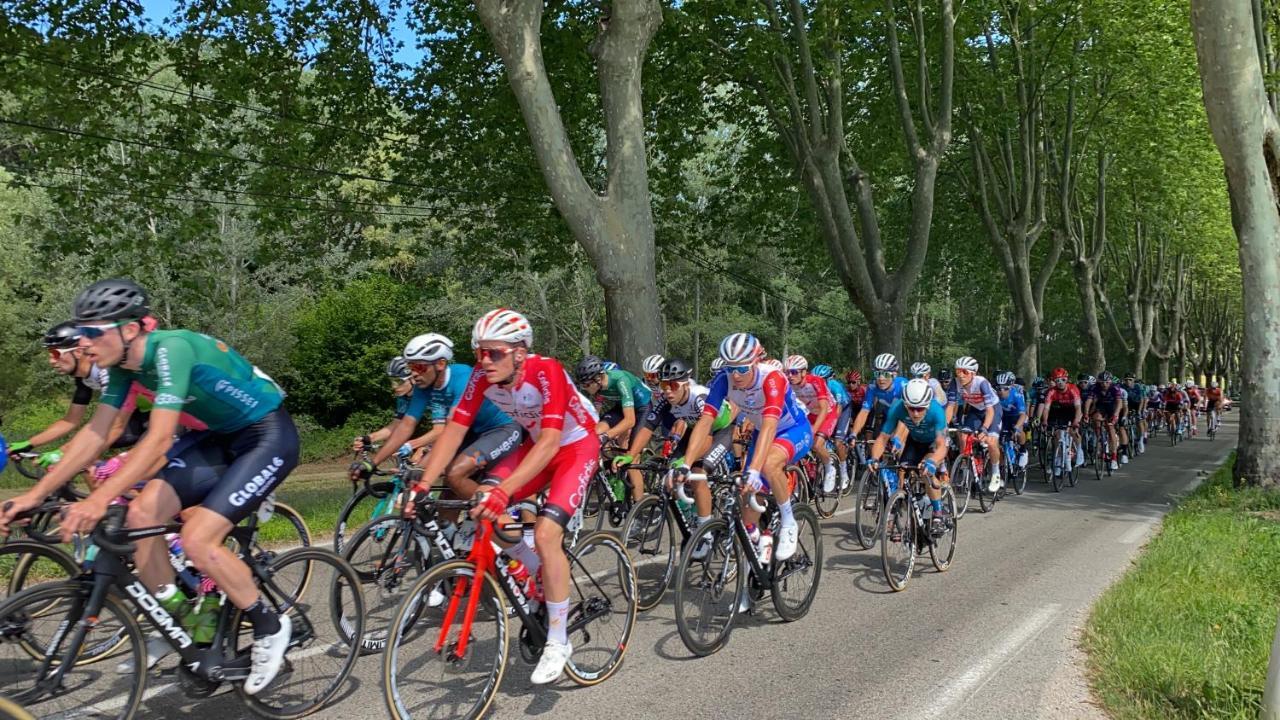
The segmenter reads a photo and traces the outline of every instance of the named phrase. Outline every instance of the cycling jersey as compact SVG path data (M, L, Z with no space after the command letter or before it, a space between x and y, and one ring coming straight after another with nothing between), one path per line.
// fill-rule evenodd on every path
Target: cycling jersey
M850 405L851 399L848 391L842 382L834 378L827 378L826 382L829 392L833 398L838 408L842 409Z
M946 392L941 383L935 378L930 377L928 380L929 385L934 396L935 401L945 406L947 401Z
M1210 406L1216 405L1221 403L1223 397L1221 388L1211 388L1206 390L1205 395L1205 399Z
M1197 403L1200 399L1200 394L1198 388L1194 388L1186 391L1186 395L1189 401L1193 403Z
M947 400L949 404L959 404L959 412L982 411L1000 404L1000 400L991 384L984 376L974 374L967 386L961 387L958 379L953 379L947 390Z
M395 399L395 413L394 418L397 420L402 419L408 410L412 396L412 392L410 395L396 396Z
M616 406L620 408L640 408L650 404L652 396L652 390L633 374L621 369L605 371L607 381L598 393L608 407Z
M662 393L658 393L644 420L646 427L653 429L659 428L668 433L679 420L691 426L702 416L706 399L710 391L707 387L691 381L689 385L688 394L684 402L677 405L668 402ZM729 425L731 418L731 409L728 401L722 402L711 432L717 431Z
M1000 400L1000 404L1002 412L1002 424L1007 424L1016 423L1021 415L1027 412L1027 406L1021 388L1013 385L1010 389L1006 397Z
M101 401L117 409L123 406L132 383L137 382L145 388L155 391L154 409L184 411L207 424L210 430L221 433L231 433L254 424L281 406L284 393L274 381L221 341L206 335L186 330L158 330L145 335L145 354L139 369L135 371L114 367L109 370L109 379Z
M859 384L855 387L846 388L850 398L850 404L857 408L861 408L865 399L867 391L867 386Z
M452 421L470 428L479 418L486 399L522 426L535 442L543 429L562 430L559 446L563 448L587 437L594 437L594 428L598 418L593 407L575 388L566 370L558 361L531 353L526 358L519 383L506 387L490 384L479 365L473 369L460 399L454 407Z
M1143 398L1147 395L1145 387L1136 383L1131 386L1122 386L1128 393L1128 403L1129 407L1135 409L1139 407Z
M135 380L131 385L125 401L121 408L121 412L134 412L131 417L142 417L141 426L145 430L147 417L154 406L155 391L145 387ZM179 416L179 426L191 430L208 430L208 424L186 412L182 412Z
M1108 413L1116 408L1118 404L1124 403L1126 400L1125 392L1117 385L1113 384L1108 389L1104 389L1100 382L1092 388L1089 396L1093 400L1095 409L1106 409Z
M819 401L826 400L828 407L828 416L832 415L831 411L836 410L835 403L829 392L826 382L821 378L813 374L807 374L799 384L791 383L791 389L796 398L805 409L811 422L819 411Z
M891 434L896 431L898 423L905 425L908 432L908 437L918 443L926 443L931 445L946 432L946 424L945 411L942 405L935 401L931 402L929 407L918 423L913 421L902 400L896 400L888 411L881 432Z
M1062 389L1055 387L1051 388L1045 395L1044 402L1052 407L1063 406L1073 406L1081 404L1081 397L1078 387L1072 384L1068 384Z
M905 378L899 376L894 379L888 390L881 389L878 384L863 386L867 389L860 409L870 412L886 412L894 401L902 398L904 389L907 382Z
M726 399L739 409L739 417L748 421L758 429L766 417L778 418L778 433L799 424L809 427L805 412L793 394L790 384L780 371L765 372L758 367L752 371L756 377L748 388L741 390L731 387L728 374L723 375L713 382L703 410L703 415L716 415L720 406Z
M1174 406L1182 404L1184 400L1184 394L1182 391L1175 389L1166 389L1163 394L1163 398L1165 406Z
M443 383L438 387L422 388L415 385L404 414L419 422L429 407L431 414L430 419L433 424L445 423L465 392L472 373L472 368L460 363L452 363L445 368ZM486 399L481 402L479 410L470 426L473 432L482 433L512 423L511 418L500 410L494 403Z

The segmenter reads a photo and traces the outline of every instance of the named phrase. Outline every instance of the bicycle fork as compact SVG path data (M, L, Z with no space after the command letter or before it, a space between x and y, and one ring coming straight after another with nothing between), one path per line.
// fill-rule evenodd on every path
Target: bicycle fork
M487 567L491 565L496 557L490 540L493 529L492 523L483 522L477 532L472 554L468 559L473 563L474 575L470 582L462 581L457 583L451 595L449 604L442 622L440 632L434 647L436 654L442 653L447 643L451 626L466 593L466 603L459 635L455 645L449 656L449 661L460 662L465 658L470 638L470 632L482 590L482 583Z

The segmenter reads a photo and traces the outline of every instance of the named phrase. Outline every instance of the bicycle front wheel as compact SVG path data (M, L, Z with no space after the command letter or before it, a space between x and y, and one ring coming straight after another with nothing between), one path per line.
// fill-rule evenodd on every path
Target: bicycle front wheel
M811 508L802 505L794 508L794 517L798 527L798 536L796 553L785 561L774 560L771 576L771 594L775 609L784 621L794 621L806 615L816 595L821 575L823 552L821 533L817 517Z
M350 641L364 636L365 610L358 577L350 564L327 549L299 548L279 555L269 567L255 566L263 601L291 622L291 636L280 671L272 683L255 695L246 695L241 684L235 686L242 700L255 714L275 720L288 720L309 714L324 706L342 690L360 653L358 644ZM235 642L238 654L249 652L254 641L251 623L242 620L243 613L237 612L230 627L239 629ZM301 594L293 594L297 588L305 588Z
M361 652L366 654L380 652L384 649L390 620L408 590L430 563L431 547L425 538L414 532L412 522L390 514L373 520L354 534L348 543L344 559L348 561L356 572L364 599L366 632L359 641ZM431 597L437 606L444 600L438 592Z
M366 487L359 487L339 512L333 542L334 552L340 555L344 553L346 543L349 538L349 533L363 527L374 518L389 513L392 503L389 499L395 488L395 483L390 481L371 483Z
M956 459L951 469L952 487L955 488L957 503L957 517L962 517L967 510L971 496L974 490L974 474L972 465L967 458L962 456Z
M676 525L663 498L649 495L631 509L623 526L622 536L628 552L634 560L637 579L637 608L642 611L650 609L658 604L666 593L675 572L677 556Z
M930 527L931 536L930 554L933 565L938 572L946 572L949 568L953 559L957 540L957 529L958 523L955 511L955 497L951 487L944 487L942 497L942 528L935 534Z
M906 492L900 489L889 498L885 511L882 517L881 542L882 567L888 584L896 593L905 589L911 577L915 560L916 526L910 498Z
M104 597L97 624L86 629L79 625L86 611L88 588L77 582L45 583L9 598L0 607L0 625L7 641L0 644L0 693L23 705L36 717L68 717L131 718L136 711L146 688L145 641L132 609L110 593ZM67 651L83 629L85 633L78 649L71 653L72 663L55 688L43 687L44 681L62 670ZM92 661L104 657L107 651L122 644L128 651L116 655L126 663L124 671Z
M684 644L694 655L705 656L720 650L727 641L735 619L748 568L744 561L742 548L738 545L733 529L725 521L717 519L707 523L692 536L686 546L675 579L675 614L677 629ZM695 558L695 549L705 546L705 555Z
M854 527L856 540L862 549L871 549L878 538L880 527L880 519L883 507L882 494L879 477L868 469L864 469L860 476L857 486Z
M40 583L70 579L79 574L80 569L72 556L58 547L31 540L13 539L0 546L0 576L5 580L0 586L1 600Z
M567 676L578 685L587 686L598 684L614 674L621 664L634 629L637 613L635 572L625 548L617 536L609 532L597 532L582 538L577 545L567 552L572 580L570 590L567 633L574 651L565 669Z
M509 650L507 608L500 588L492 572L486 572L480 582L477 608L470 627L463 631L464 610L475 580L475 566L464 560L454 560L437 565L420 577L407 594L392 619L383 664L384 697L391 716L397 720L413 718L440 717L472 719L483 716L495 697L506 667ZM445 592L448 601L437 607L429 607L428 595L437 588ZM460 647L465 636L466 647Z

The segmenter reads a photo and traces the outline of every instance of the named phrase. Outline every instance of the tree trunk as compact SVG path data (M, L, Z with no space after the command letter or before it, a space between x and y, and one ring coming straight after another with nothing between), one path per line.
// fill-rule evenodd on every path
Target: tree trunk
M600 32L590 47L596 61L604 114L607 174L605 192L597 193L586 181L571 145L544 65L540 35L543 6L542 0L479 0L476 6L503 64L525 121L537 160L554 202L574 236L590 258L605 297L609 357L627 367L638 367L644 356L665 346L662 314L655 277L651 270L655 265L654 228L647 171L641 75L649 43L662 20L662 5L656 0L615 0L601 19Z
M1084 261L1078 258L1072 262L1073 272L1076 278L1077 293L1080 299L1082 311L1081 320L1081 330L1086 342L1085 350L1086 354L1085 365L1088 372L1096 375L1106 368L1105 353L1097 310L1094 268Z

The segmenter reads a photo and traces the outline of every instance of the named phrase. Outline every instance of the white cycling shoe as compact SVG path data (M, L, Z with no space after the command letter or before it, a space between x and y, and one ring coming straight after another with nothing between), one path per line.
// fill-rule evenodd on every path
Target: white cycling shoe
M288 615L278 615L280 628L275 634L255 639L252 650L252 664L250 673L244 684L245 695L254 695L269 685L278 673L283 663L285 654L291 638L291 621Z
M825 474L823 484L822 486L823 492L828 494L834 492L836 487L836 471L834 466L827 465L825 469Z
M774 559L778 561L785 561L791 558L795 554L798 544L798 525L793 523L789 525L782 525L779 529L776 539L776 545L774 551Z
M151 670L161 660L173 652L173 648L165 638L158 634L153 633L148 636L146 643L146 669ZM117 665L116 669L119 674L130 674L134 672L134 664L132 659L127 659Z
M544 648L538 663L531 676L531 683L537 685L549 684L559 679L572 653L572 643L563 644L548 640Z
M988 492L993 493L997 492L1002 485L1002 479L998 473L992 472L988 487Z

